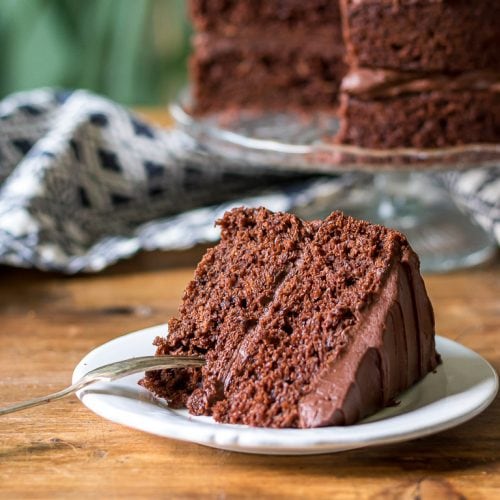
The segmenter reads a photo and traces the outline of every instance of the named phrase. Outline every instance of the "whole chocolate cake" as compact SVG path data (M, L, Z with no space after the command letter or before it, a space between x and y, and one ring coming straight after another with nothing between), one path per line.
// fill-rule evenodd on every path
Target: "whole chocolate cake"
M340 131L332 140L338 143L378 149L397 148L433 148L475 143L499 143L500 138L500 3L496 0L268 0L191 0L191 14L196 30L191 68L195 113L199 114L242 109L335 113L339 105Z
M351 424L393 402L396 396L435 368L440 360L435 350L433 313L419 270L419 260L402 234L386 228L350 218L336 211L323 221L305 222L290 214L273 213L265 209L238 209L228 212L218 223L222 229L221 242L204 256L185 292L178 318L170 319L168 336L154 340L159 355L203 355L208 363L201 369L164 370L149 372L141 383L158 396L167 399L173 407L186 406L194 415L212 415L216 421L270 427L312 427Z

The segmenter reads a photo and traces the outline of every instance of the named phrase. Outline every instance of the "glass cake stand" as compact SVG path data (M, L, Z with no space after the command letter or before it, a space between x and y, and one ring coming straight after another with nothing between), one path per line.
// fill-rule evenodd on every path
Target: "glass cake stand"
M479 265L491 259L496 253L496 241L467 215L440 184L437 173L500 165L500 144L469 145L429 150L406 149L378 150L329 143L327 138L333 136L338 129L339 123L337 117L286 113L226 112L201 118L195 117L190 113L189 93L185 94L169 107L176 123L210 152L233 163L236 169L269 166L269 170L296 173L338 174L358 172L366 180L342 196L325 197L297 210L299 216L309 219L324 217L334 210L339 209L350 215L394 228L404 232L420 257L422 269L426 272L442 272Z

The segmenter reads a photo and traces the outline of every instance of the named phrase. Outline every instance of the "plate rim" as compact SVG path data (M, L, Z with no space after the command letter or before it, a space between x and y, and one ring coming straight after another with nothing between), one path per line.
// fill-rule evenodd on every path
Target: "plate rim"
M165 438L175 439L233 451L267 454L302 454L325 453L378 445L395 443L423 437L455 427L475 417L487 408L493 401L498 391L499 383L498 375L490 363L479 354L454 340L436 335L436 343L440 350L458 349L482 362L484 368L488 370L490 376L480 382L488 387L483 387L484 396L467 407L467 411L455 412L452 417L441 415L433 425L417 425L413 430L403 429L396 431L383 424L390 420L405 418L423 409L417 408L408 412L372 422L363 422L343 427L336 426L307 429L273 429L208 422L189 415L185 417L164 423L158 429L158 420L148 415L141 415L136 412L115 407L100 394L95 398L89 398L93 389L84 389L77 392L77 396L87 408L96 414L112 422ZM96 347L87 353L76 366L73 373L73 382L90 369L84 366L96 356L103 353L115 344L126 344L127 338L142 336L153 338L157 335L166 333L167 324L160 324L128 333L112 339ZM373 435L357 440L351 436L353 427L363 432L368 430L368 426L377 431ZM185 429L194 427L203 436L198 439L186 434ZM473 391L477 385L463 392L435 400L432 404L436 404L450 397L458 397L469 391ZM386 431L381 433L380 427L387 427ZM108 407L113 414L109 414Z

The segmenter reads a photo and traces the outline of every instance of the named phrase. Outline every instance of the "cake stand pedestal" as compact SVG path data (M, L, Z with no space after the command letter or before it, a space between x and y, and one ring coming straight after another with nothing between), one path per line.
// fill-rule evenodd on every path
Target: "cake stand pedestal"
M443 272L479 265L489 260L496 254L497 246L493 238L464 211L459 206L446 190L440 187L434 173L500 165L500 144L470 145L428 150L405 149L391 150L377 150L334 144L324 139L334 135L339 125L335 117L318 115L313 117L281 113L259 114L248 112L213 115L201 119L190 114L189 94L184 93L179 101L169 107L176 123L199 143L205 152L247 173L255 166L261 173L267 168L272 172L292 173L345 174L358 172L371 177L372 183L363 182L341 195L327 196L317 199L310 205L296 208L297 215L307 219L323 218L335 210L341 210L349 215L396 229L405 234L421 260L421 267L424 272Z

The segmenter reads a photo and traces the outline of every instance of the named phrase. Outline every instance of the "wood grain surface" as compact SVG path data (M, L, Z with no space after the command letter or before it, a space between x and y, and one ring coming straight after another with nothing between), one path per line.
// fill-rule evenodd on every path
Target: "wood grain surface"
M311 457L278 457L238 454L156 437L111 423L91 413L74 397L45 406L0 418L0 498L354 498L393 499L481 498L490 499L500 498L500 402L498 397L485 412L468 423L437 435L400 444ZM0 405L55 391L69 383L74 366L87 352L116 336L165 321L176 312L182 292L205 248L199 247L188 251L143 253L100 274L73 277L0 267ZM482 269L445 275L426 276L426 283L435 308L438 333L458 341L483 355L500 371L500 266L498 262Z

